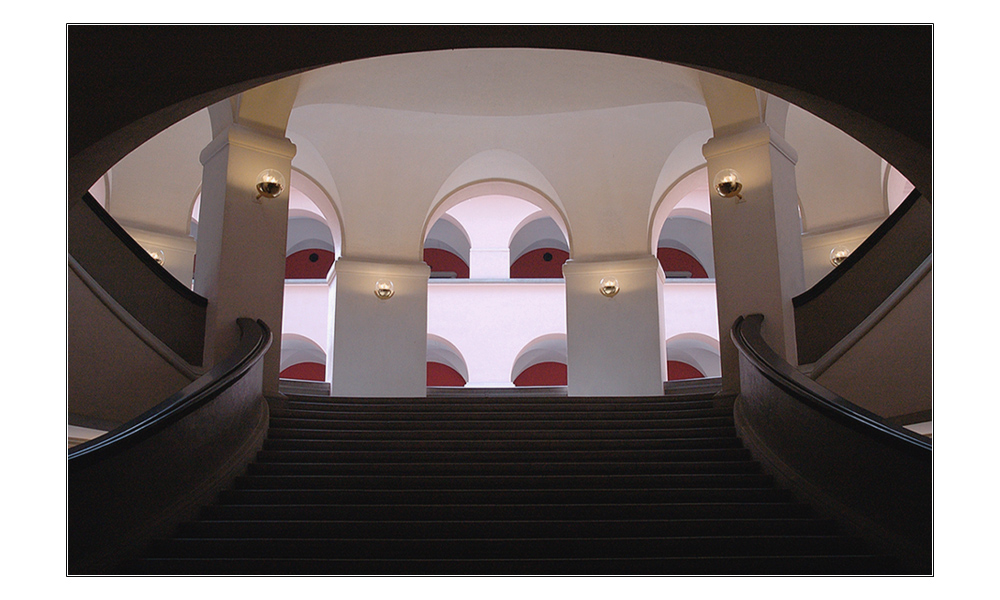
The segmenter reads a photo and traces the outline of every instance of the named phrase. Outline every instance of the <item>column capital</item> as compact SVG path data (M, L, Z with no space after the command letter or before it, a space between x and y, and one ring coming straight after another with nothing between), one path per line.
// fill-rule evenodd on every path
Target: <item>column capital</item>
M335 262L333 271L337 273L363 275L370 275L378 277L387 277L429 279L430 275L430 268L425 262L385 262L367 259L356 259L342 257Z
M290 160L296 155L297 147L286 137L272 135L254 128L237 124L233 124L218 134L203 150L200 155L200 161L204 166L221 150L229 145L238 146Z
M655 271L659 265L659 260L654 256L644 254L620 257L614 257L603 260L591 260L581 261L573 259L567 260L563 266L564 276L588 275L606 275L614 273L642 272Z
M730 154L767 144L771 145L789 160L793 164L797 163L797 152L790 146L786 140L766 124L760 123L737 132L722 136L716 136L710 139L704 144L702 151L705 158L709 160Z

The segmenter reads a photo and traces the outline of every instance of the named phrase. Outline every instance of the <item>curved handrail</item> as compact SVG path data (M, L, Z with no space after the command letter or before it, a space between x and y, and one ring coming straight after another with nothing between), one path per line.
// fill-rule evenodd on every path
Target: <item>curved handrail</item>
M927 439L904 428L887 423L876 415L846 400L807 377L784 360L768 345L761 335L763 316L758 313L736 319L731 331L731 337L738 350L769 380L799 401L848 426L917 456L930 460L932 447Z
M895 291L932 252L932 209L928 200L915 190L907 198L848 258L812 287L792 299L798 348L797 363L802 364L814 363L855 329Z
M127 449L161 431L210 401L235 383L256 364L270 346L272 338L270 330L263 321L241 318L236 320L241 330L241 336L237 347L230 355L192 383L156 406L112 431L70 449L68 454L69 466L71 470L80 468Z
M181 283L168 271L154 260L91 196L87 195L68 212L69 226L67 244L68 253L88 275L112 298L140 323L187 363L199 367L203 366L204 338L208 300Z
M918 190L913 190L893 212L852 252L835 268L809 289L793 298L793 305L797 307L807 303L819 296L829 288L868 253L903 218L922 196Z
M150 256L148 252L104 209L92 195L88 192L82 199L87 208L107 227L109 231L119 239L123 245L129 249L144 265L173 291L191 303L203 307L207 306L207 299L184 285L179 281L164 267Z

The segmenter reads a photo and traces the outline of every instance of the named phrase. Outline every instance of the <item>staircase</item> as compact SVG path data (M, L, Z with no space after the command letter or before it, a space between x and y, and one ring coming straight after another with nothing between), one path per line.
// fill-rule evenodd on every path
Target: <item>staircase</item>
M731 408L720 408L710 394L688 394L682 397L621 398L503 398L347 399L294 396L272 409L268 439L249 471L194 521L181 524L174 538L155 541L146 557L126 565L127 572L153 574L498 574L885 574L894 571L890 559L867 552L860 541L840 534L834 523L817 517L764 475L735 434Z

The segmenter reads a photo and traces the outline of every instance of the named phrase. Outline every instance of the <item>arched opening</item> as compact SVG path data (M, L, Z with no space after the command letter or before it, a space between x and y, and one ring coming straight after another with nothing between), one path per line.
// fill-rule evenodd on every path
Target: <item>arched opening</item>
M668 381L713 377L719 377L721 373L720 353L718 340L706 335L698 333L684 333L673 336L666 341L666 348Z
M515 279L550 278L559 280L563 277L562 266L569 257L569 245L553 218L536 213L518 227L510 241L510 278Z
M468 369L461 353L453 344L440 336L428 335L427 342L427 387L464 387L468 380Z
M468 279L471 245L468 235L454 217L445 213L433 225L424 240L423 259L431 268L431 277L438 279L442 278L453 279Z
M511 374L511 378L516 387L562 386L567 385L567 358L568 354L565 334L548 334L535 339L523 348L516 359Z
M714 278L714 264L710 199L706 180L704 185L695 185L686 190L682 187L675 188L676 194L667 194L680 197L665 198L658 209L668 211L657 234L656 243L656 255L667 278L683 278L706 279ZM701 175L695 173L695 181L700 183Z
M281 341L281 365L280 378L284 379L308 381L324 381L326 370L326 354L319 344L305 336L297 334L283 334Z
M530 188L508 181L492 181L459 188L457 192L445 195L445 200L432 214L438 215L427 237L426 245L446 246L461 261L468 255L468 276L433 275L438 269L430 260L432 276L428 286L428 333L450 340L461 349L468 362L468 371L461 374L467 387L510 387L527 381L529 385L565 385L566 373L565 342L558 364L536 366L519 381L514 380L529 364L521 365L514 374L510 370L515 358L527 342L547 333L565 331L565 294L561 271L562 264L569 255L569 244L564 233L565 228L552 215L562 218L549 202ZM442 368L431 364L428 373L429 381L442 381ZM534 252L538 265L531 266L528 261Z

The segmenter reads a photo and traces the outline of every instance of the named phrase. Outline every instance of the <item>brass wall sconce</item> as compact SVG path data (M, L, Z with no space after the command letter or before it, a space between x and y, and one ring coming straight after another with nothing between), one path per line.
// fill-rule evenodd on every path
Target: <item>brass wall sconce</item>
M600 281L599 290L602 295L609 298L614 297L620 290L618 281L613 277L605 277Z
M835 266L839 266L851 253L850 249L846 246L842 245L838 245L831 250L830 257L831 263Z
M740 201L744 200L740 192L743 186L738 173L732 169L724 169L717 174L713 181L713 187L721 197L728 198L735 197Z
M386 300L392 297L394 293L394 290L392 282L388 280L381 279L376 282L374 292L377 298L381 300Z
M285 189L285 180L283 174L279 171L275 169L266 169L259 174L257 178L256 187L258 194L254 201L259 203L262 197L275 198Z
M149 256L160 265L164 265L164 257L161 251L149 251Z

